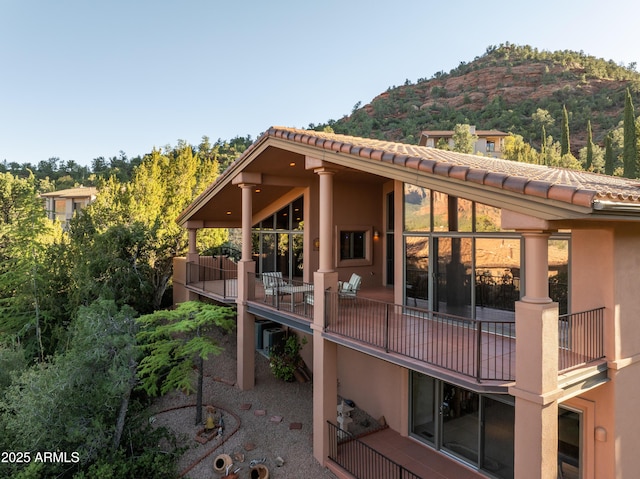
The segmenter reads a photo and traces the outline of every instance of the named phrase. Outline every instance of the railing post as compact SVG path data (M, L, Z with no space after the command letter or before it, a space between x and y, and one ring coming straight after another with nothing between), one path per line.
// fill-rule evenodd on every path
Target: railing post
M389 304L385 304L385 352L389 353Z
M479 383L481 380L481 349L482 341L481 343L482 329L482 322L476 319L475 321L476 323L476 379Z

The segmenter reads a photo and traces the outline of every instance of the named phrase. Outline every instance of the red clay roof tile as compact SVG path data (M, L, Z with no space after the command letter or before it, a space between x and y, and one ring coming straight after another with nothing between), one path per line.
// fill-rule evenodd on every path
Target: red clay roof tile
M593 207L593 201L597 199L634 204L640 204L640 185L638 181L587 172L522 163L505 160L459 153L421 146L321 132L274 126L268 129L254 144L249 147L237 161L251 154L256 147L270 137L281 138L287 141L307 144L319 149L336 151L374 160L387 162L424 172L445 176L538 198L546 198L583 207ZM227 177L233 169L231 168L219 177L216 183ZM196 205L192 204L182 213L181 218ZM203 193L214 187L215 183Z

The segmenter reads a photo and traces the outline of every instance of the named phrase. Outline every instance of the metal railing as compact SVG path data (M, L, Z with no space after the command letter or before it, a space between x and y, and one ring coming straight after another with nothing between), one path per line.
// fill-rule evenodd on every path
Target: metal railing
M284 311L292 313L313 321L314 313L314 287L313 283L307 283L300 280L287 278L276 272L266 272L264 273L249 273L249 288L252 293L250 299L257 300L261 300L268 305L280 311Z
M326 331L381 349L388 353L395 353L472 377L478 380L490 380L511 381L515 379L515 321L503 321L475 320L413 307L398 305L362 298L342 298L336 293L327 292L327 314L325 320Z
M200 257L198 263L189 261L186 265L186 285L194 286L202 290L222 297L226 299L233 299L238 297L238 275L237 268L230 267L226 269L220 266L223 264L228 267L234 263L228 262L218 261L218 257Z
M329 458L345 470L358 479L420 479L422 478L374 449L358 439L350 433L341 429L337 426L328 421L329 435Z
M605 357L604 348L604 308L598 308L587 311L559 316L559 370L562 371L592 362Z

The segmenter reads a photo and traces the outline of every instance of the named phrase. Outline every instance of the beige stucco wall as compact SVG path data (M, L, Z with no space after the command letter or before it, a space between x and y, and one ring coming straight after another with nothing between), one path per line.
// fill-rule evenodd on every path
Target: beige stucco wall
M407 390L405 378L407 373L403 368L344 347L338 347L338 394L343 397L354 401L359 408L365 411L374 418L378 419L383 416L390 427L397 431L403 432L406 427L406 414Z
M336 180L334 187L334 222L337 227L350 225L367 226L373 231L378 231L382 237L383 229L383 211L380 200L382 193L382 189L380 185L345 183ZM372 242L373 248L373 265L359 266L336 267L340 280L347 281L352 273L358 273L362 278L362 287L379 286L383 284L382 270L384 263L383 242L381 238Z
M585 472L587 478L613 478L634 477L640 469L640 456L637 452L637 446L640 442L640 429L637 422L638 401L640 397L640 292L637 279L640 274L640 226L632 223L621 223L613 225L598 224L598 228L586 229L573 229L572 234L572 285L571 310L575 312L605 306L605 351L610 365L608 374L610 382L578 397L593 403L593 422L585 421L586 430L583 437L587 443L585 451L593 450L593 457L586 457Z

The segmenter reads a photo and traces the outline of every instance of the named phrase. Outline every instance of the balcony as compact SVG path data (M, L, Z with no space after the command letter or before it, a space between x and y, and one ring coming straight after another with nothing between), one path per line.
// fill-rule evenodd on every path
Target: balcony
M210 297L224 303L234 303L238 295L238 279L237 264L225 256L200 256L198 262L186 262L186 284L189 289L205 296Z
M516 339L515 322L511 313L486 307L481 308L476 319L411 306L392 304L392 290L385 288L363 288L356 298L343 298L331 291L325 292L324 334L327 339L418 371L433 372L434 367L446 374L460 375L479 383L485 382L506 384L515 380ZM313 284L284 278L278 273L250 274L247 279L249 291L249 308L252 313L308 333L314 320ZM604 308L559 316L559 370L560 374L604 358L603 330L604 325ZM188 288L219 301L232 302L237 298L237 270L214 258L187 264Z

